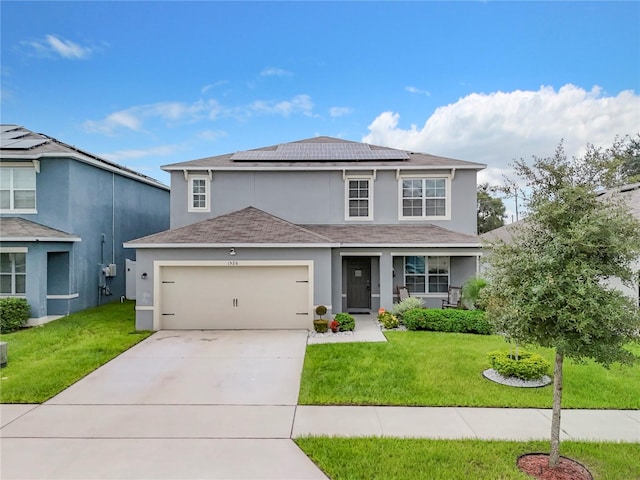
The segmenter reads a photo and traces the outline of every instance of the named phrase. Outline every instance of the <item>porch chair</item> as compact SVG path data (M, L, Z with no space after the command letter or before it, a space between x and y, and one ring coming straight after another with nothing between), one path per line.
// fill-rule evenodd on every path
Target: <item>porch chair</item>
M397 287L397 291L399 299L399 301L401 301L411 296L410 295L410 294L407 287L398 285Z
M442 309L449 308L459 308L461 305L461 287L456 287L450 286L448 290L448 297L446 300L442 300Z

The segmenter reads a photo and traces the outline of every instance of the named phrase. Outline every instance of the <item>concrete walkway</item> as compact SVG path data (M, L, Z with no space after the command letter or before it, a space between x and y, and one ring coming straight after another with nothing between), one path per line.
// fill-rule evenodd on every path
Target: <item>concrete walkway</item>
M549 440L551 424L551 409L470 408L452 407L398 407L376 406L367 407L333 406L297 406L292 434L293 438L312 435L347 437L370 436L445 439L486 439L522 441L531 440ZM561 428L561 440L599 441L640 443L640 410L570 410L566 409L562 411Z

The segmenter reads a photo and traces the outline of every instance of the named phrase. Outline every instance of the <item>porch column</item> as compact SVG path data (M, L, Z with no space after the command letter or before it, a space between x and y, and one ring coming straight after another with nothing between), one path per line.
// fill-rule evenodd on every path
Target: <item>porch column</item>
M389 311L393 305L393 258L389 252L383 252L380 257L379 266L380 270L379 274L380 284L380 304L381 308L384 308Z

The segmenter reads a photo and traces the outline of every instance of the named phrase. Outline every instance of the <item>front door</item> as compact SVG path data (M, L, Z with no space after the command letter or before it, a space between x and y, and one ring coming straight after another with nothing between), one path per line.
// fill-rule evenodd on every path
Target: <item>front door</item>
M348 258L346 261L347 277L347 310L356 310L358 309L367 310L371 309L371 260L368 258Z

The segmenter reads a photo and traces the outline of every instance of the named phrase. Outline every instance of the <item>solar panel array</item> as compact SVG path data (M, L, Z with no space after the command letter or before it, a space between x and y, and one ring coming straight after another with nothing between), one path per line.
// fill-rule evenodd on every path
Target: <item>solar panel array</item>
M274 150L255 150L238 152L232 155L231 160L236 161L255 161L259 162L270 161L298 162L313 161L356 161L379 160L406 160L410 158L406 151L387 149L372 150L367 144L349 143L289 143L280 145Z
M0 133L0 149L21 150L30 149L48 142L49 140L43 137L33 138L26 138L32 133L17 126L7 125L3 125L2 131Z

